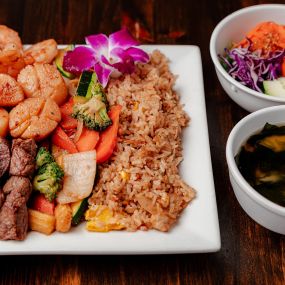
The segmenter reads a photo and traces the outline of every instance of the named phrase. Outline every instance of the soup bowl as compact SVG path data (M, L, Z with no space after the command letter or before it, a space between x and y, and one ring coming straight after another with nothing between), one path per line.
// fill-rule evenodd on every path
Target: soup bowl
M236 197L240 205L249 216L258 223L268 229L281 234L285 234L285 208L269 200L257 192L245 179L240 172L236 163L235 158L242 146L250 136L260 131L267 122L271 124L281 125L285 125L285 106L275 106L260 110L250 114L237 123L229 135L226 147L226 156L229 172L230 181Z

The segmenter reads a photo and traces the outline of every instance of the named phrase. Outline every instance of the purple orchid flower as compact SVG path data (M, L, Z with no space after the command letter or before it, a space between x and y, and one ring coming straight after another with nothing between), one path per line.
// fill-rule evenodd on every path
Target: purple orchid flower
M146 63L150 60L148 54L138 47L139 43L133 39L126 29L123 29L112 34L108 37L103 34L91 35L86 37L85 39L87 46L82 46L76 47L73 51L69 51L65 54L63 62L63 69L72 73L79 74L83 71L93 69L96 73L99 81L105 88L111 75L117 75L123 73L130 73L134 72L136 62Z

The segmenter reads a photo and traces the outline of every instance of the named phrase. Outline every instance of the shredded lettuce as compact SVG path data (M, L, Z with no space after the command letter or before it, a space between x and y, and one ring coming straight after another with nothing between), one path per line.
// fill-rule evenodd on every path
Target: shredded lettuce
M250 88L259 92L263 92L262 84L264 80L273 80L281 76L282 71L281 70L282 62L284 58L285 54L285 49L277 51L271 52L263 56L261 50L251 51L252 42L248 38L249 44L245 47L236 47L229 49L225 48L225 52L223 56L218 54L218 56L222 65L229 74L235 79L244 85Z

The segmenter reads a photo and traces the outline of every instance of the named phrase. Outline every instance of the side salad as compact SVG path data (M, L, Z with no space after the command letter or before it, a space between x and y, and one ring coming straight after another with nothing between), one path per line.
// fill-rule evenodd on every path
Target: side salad
M254 90L268 95L280 97L285 97L285 26L272 22L262 22L249 32L243 40L236 44L232 43L230 48L225 48L225 51L223 55L219 55L220 62L226 71L236 80L242 84Z

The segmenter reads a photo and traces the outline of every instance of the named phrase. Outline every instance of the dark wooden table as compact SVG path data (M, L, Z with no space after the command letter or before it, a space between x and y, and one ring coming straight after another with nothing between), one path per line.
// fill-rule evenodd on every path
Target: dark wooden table
M207 110L214 176L221 233L222 248L219 252L208 254L152 256L20 256L0 257L1 263L0 276L1 284L153 284L285 284L285 237L269 231L252 221L240 207L230 186L225 158L225 147L227 138L233 126L247 113L230 100L219 84L209 54L209 42L211 33L216 24L224 17L237 9L251 5L265 3L264 1L242 0L231 1L227 0L139 0L135 1L123 0L119 1L113 0L67 0L55 1L33 0L0 0L0 23L5 24L18 31L24 43L33 43L48 38L54 38L60 43L82 43L85 35L102 32L107 34L119 29L123 23L133 30L139 27L141 40L162 44L190 44L197 45L201 48L203 64Z

